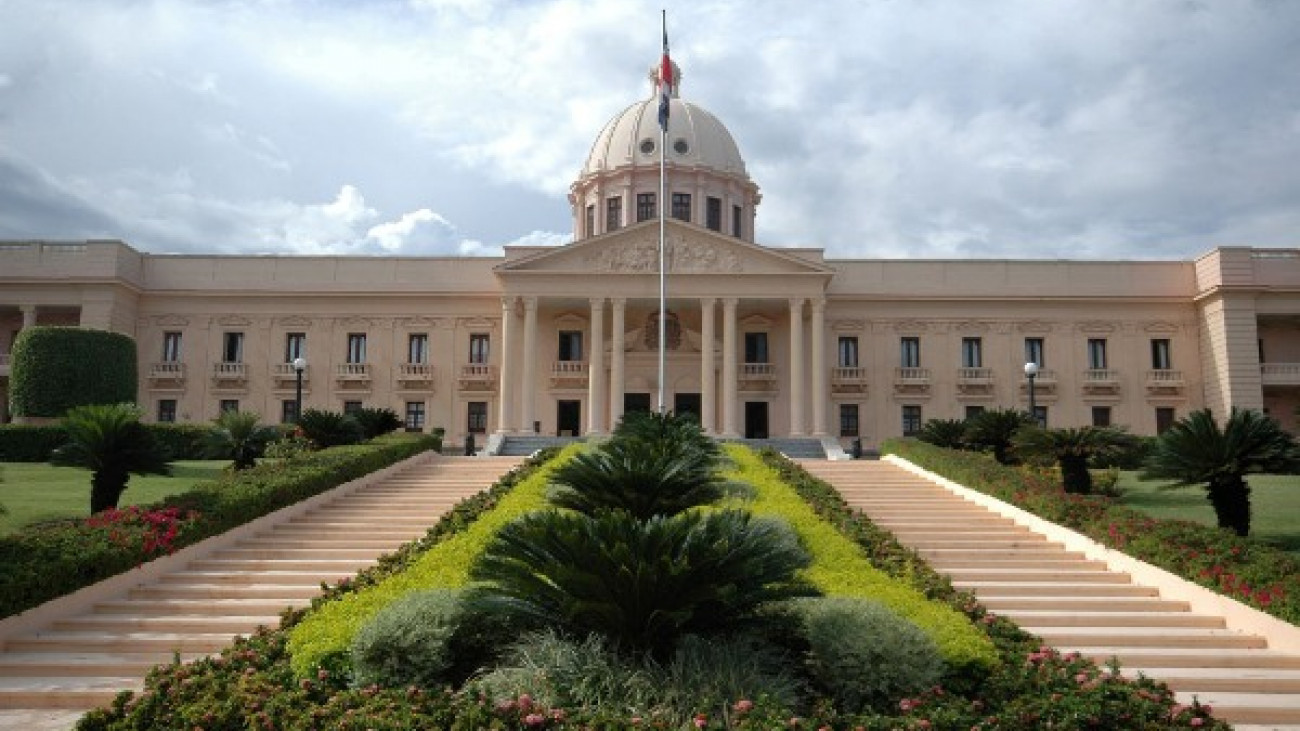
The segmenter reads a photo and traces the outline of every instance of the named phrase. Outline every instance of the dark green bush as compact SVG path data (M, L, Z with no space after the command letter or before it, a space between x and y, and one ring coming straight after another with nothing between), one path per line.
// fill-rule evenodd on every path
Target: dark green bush
M13 344L9 393L12 414L17 417L61 417L71 407L94 404L135 403L137 396L137 357L135 340L126 335L105 331L66 327L40 327L23 328Z
M462 620L461 590L433 589L412 592L383 609L366 623L354 637L351 648L354 682L360 685L378 684L387 687L406 687L410 685L437 687L447 682L449 672L455 664L452 641Z
M813 676L834 700L841 712L859 713L869 710L886 711L896 707L899 699L934 687L943 675L944 664L936 644L916 626L877 602L851 597L819 597L796 602L803 619L805 637L809 643L808 666Z
M212 427L208 424L174 423L147 423L146 427L151 433L155 441L161 445L171 456L172 460L198 460L207 459L205 448L205 440Z
M965 444L964 438L967 427L967 421L958 419L930 419L924 423L916 437L922 441L942 447L956 449L963 448Z
M396 430L402 427L403 423L394 410L386 408L362 408L350 414L361 426L364 439L370 439Z
M297 423L303 434L319 448L325 448L359 443L363 439L364 431L359 421L350 414L312 409L305 409L301 415Z
M47 462L52 451L67 442L67 433L61 425L22 425L10 424L0 426L0 461L11 462Z

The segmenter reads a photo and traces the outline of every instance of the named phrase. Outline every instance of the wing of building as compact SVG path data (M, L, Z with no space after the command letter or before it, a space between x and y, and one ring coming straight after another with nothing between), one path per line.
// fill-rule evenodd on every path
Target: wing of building
M666 205L665 403L671 409L698 413L706 430L723 435L860 437L866 445L915 430L929 418L961 418L985 408L1029 407L1028 361L1040 366L1032 390L1039 417L1051 425L1120 424L1150 434L1193 409L1265 408L1293 430L1300 397L1300 250L1219 248L1191 261L833 260L816 248L767 247L756 243L754 221L761 196L727 127L705 109L673 96L666 139L667 199L660 201L658 99L650 96L618 113L600 132L570 192L575 240L560 247L508 247L501 258L237 256L183 256L145 254L120 241L0 241L0 387L7 396L8 354L18 330L31 325L77 325L127 333L139 342L140 401L157 421L207 421L228 407L256 411L271 420L292 420L301 357L304 407L338 410L366 406L394 408L411 428L443 427L454 445L473 433L605 433L627 410L648 408L659 388L658 211Z

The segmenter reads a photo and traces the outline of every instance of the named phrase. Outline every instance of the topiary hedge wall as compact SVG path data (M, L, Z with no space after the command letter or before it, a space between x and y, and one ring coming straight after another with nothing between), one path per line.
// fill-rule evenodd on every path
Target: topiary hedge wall
M41 425L0 425L0 462L47 462L51 452L68 441L66 431L61 424ZM144 425L156 442L164 446L173 460L195 460L208 459L203 439L213 428L211 424L150 424Z
M105 331L65 327L38 327L22 329L14 343L11 355L10 397L12 414L17 417L61 417L69 408L87 404L135 402L137 394L137 353L135 341L127 335Z

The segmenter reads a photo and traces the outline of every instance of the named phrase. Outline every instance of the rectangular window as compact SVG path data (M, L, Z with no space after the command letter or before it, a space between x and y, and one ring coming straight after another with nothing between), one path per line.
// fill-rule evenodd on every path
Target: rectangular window
M171 423L176 421L177 400L173 399L160 399L157 405L157 421L161 423Z
M840 367L849 368L857 367L859 363L858 344L858 338L855 336L841 336L838 340L838 364Z
M922 410L920 405L902 405L902 426L903 436L912 436L916 434L921 430L922 422Z
M1172 407L1159 407L1155 409L1156 425L1156 431L1158 435L1162 434L1170 428L1176 421L1176 410Z
M472 333L470 336L470 343L469 362L472 364L487 364L489 361L490 349L489 351L490 339L488 333Z
M859 404L841 404L839 412L840 420L840 436L845 437L856 437L860 436L859 427Z
M560 331L558 334L558 360L572 362L583 360L582 336L584 334L580 331Z
M900 365L904 368L916 368L920 367L920 342L918 337L904 337L900 339Z
M297 359L306 357L306 333L286 333L285 363L291 363Z
M746 332L744 336L745 356L744 362L750 364L760 364L769 362L768 345L767 332Z
M1026 338L1024 342L1025 346L1025 363L1035 363L1041 368L1045 366L1045 355L1044 338Z
M238 412L240 407L239 404L239 400L235 399L224 399L219 401L219 410L221 413L232 412Z
M636 198L637 208L637 221L639 222L656 219L657 217L655 195L654 193L639 193Z
M297 402L293 399L281 400L281 424L288 424L295 423L298 421Z
M467 431L471 433L485 433L487 429L488 406L487 402L468 402L467 407Z
M982 368L982 339L978 337L968 337L962 339L962 367L967 368Z
M226 332L223 336L223 353L222 351L223 362L230 363L242 363L243 332Z
M367 335L363 333L349 333L347 337L347 347L346 362L350 364L360 364L366 362L366 345Z
M714 197L708 197L706 200L706 225L709 230L721 232L721 199Z
M1047 428L1048 424L1048 407L1041 405L1035 405L1034 412L1034 417L1037 424L1043 428Z
M1096 427L1107 427L1112 425L1112 411L1110 406L1095 406L1091 408L1092 416L1092 425Z
M1258 359L1261 364L1266 363L1265 356L1264 340L1262 338L1257 340Z
M404 424L407 431L422 431L425 424L425 413L426 404L422 401L411 401L406 403Z
M415 364L427 364L429 361L429 346L428 335L425 333L413 333L408 336L408 363Z
M165 362L180 362L181 356L182 332L164 332L162 359Z
M738 238L743 238L742 229L742 210L741 206L735 205L732 210L732 235Z
M595 208L594 204L588 204L585 209L585 229L584 229L586 237L590 237L595 235Z
M612 197L607 199L606 204L605 223L607 232L618 230L621 226L621 197Z
M1088 339L1087 343L1088 353L1088 368L1094 370L1103 370L1107 368L1106 339Z
M343 401L343 414L354 414L364 408L363 401Z
M967 405L965 408L965 419L968 420L977 417L985 411L985 407L978 405Z
M672 193L672 218L687 222L691 221L691 195L683 193Z
M1152 370L1168 370L1172 368L1171 349L1169 339L1151 339Z

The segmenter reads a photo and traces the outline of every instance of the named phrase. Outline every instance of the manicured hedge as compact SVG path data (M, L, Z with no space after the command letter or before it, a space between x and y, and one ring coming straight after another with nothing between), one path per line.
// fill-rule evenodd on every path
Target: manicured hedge
M1220 529L1187 521L1158 519L1114 502L1110 497L1065 494L1054 473L998 465L986 455L940 448L911 439L895 439L884 442L883 451L906 459L921 467L1089 536L1094 540L1294 624L1300 624L1300 561L1290 554Z
M12 615L128 570L170 549L182 548L427 450L437 450L441 445L436 437L424 435L389 435L369 443L325 450L283 463L266 463L195 487L144 509L149 517L174 516L174 533L158 533L149 519L139 520L139 511L132 510L33 528L0 538L0 616Z
M126 335L106 331L64 327L30 327L21 331L13 345L11 356L10 401L13 415L17 417L59 417L72 407L89 404L135 402L137 394L137 356L135 340Z
M9 424L0 426L0 462L47 462L52 451L67 441L66 432L61 425L25 425ZM166 424L153 423L145 425L157 443L164 445L173 460L196 460L207 458L202 440L212 429L211 424Z

